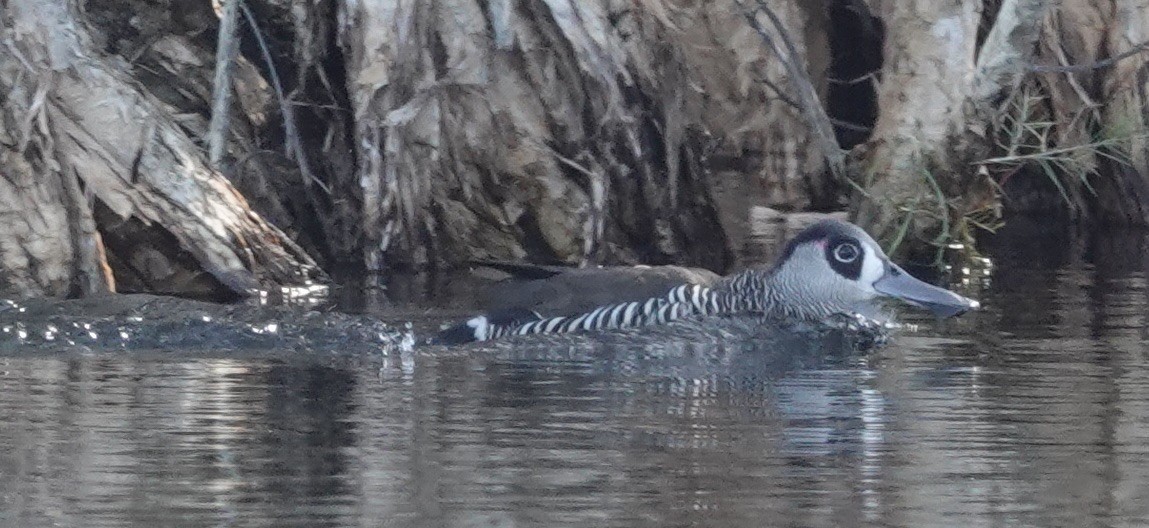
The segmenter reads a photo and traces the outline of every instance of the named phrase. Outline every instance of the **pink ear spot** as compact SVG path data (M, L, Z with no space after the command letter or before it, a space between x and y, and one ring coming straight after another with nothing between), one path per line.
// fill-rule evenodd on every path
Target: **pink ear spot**
M817 239L815 243L817 247L824 250L826 248L828 240L824 239Z

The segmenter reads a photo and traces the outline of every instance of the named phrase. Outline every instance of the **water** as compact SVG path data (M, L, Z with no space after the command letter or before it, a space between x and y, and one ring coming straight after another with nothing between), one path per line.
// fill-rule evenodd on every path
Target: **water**
M558 349L527 345L460 352L395 346L385 330L355 319L357 349L331 335L303 342L285 326L278 341L236 341L213 350L191 345L226 338L230 331L198 331L164 346L118 349L103 343L0 349L0 524L11 526L859 526L1140 526L1149 522L1149 290L1146 286L1149 242L1140 232L1095 236L1033 232L1020 225L984 244L997 266L980 296L987 309L939 326L929 320L875 352L813 352L790 347L759 355L684 346L663 355L610 343ZM33 310L27 325L35 333L46 320L62 326L76 321ZM240 323L213 313L224 330ZM789 354L806 355L801 362L777 361ZM100 329L112 324L87 311Z

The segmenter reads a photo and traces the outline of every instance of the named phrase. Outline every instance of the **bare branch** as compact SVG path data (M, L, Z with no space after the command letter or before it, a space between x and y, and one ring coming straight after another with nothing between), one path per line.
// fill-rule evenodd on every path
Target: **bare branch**
M207 138L209 146L209 159L214 168L218 170L226 148L229 131L232 90L232 73L236 54L238 50L237 28L239 0L220 0L223 5L218 36L211 116Z
M761 0L757 0L757 9L751 9L741 0L734 0L749 23L761 37L765 43L783 63L787 70L789 78L798 96L800 106L815 141L818 145L832 174L840 181L845 181L845 153L837 143L831 121L819 99L815 88L804 66L798 62L800 55L790 36L775 13ZM758 19L758 12L765 13L769 19L779 40L785 48L785 52Z
M303 182L314 207L317 203L310 190L310 186L314 184L321 188L326 194L330 195L331 191L329 187L316 177L310 168L295 121L293 105L289 104L283 90L281 81L274 63L269 49L252 12L246 4L241 4L246 19L258 43L264 60L267 64L270 79L276 95L284 121L284 127L287 138L287 146L290 153L296 160L303 178Z
M867 81L876 82L879 72L878 70L874 70L852 79L827 78L829 83L841 85L852 85Z
M1117 62L1149 50L1149 40L1139 44L1127 51L1115 56L1105 59L1087 64L1062 66L1038 65L1030 66L1028 71L1040 73L1052 72L1063 73L1078 73L1102 69L1114 66Z
M845 129L858 132L863 132L867 133L873 131L873 128L836 118L830 118L831 123L835 126Z
M787 96L784 90L765 76L763 76L756 78L774 92L777 98L787 105L797 110L801 111L802 109L800 103Z

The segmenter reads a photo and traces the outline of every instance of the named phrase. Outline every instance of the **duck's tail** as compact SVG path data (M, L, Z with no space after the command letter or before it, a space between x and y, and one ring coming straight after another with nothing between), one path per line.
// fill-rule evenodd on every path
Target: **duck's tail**
M513 328L544 319L539 313L526 309L508 309L488 313L477 316L442 330L430 340L430 344L445 345L455 345L487 340L495 337L496 329Z

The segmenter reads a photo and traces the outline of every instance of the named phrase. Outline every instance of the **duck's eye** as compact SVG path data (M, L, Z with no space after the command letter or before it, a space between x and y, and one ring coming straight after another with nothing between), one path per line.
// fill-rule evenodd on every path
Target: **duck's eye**
M836 260L842 263L851 263L858 259L861 253L858 246L849 242L845 242L836 246L833 251L833 255Z

